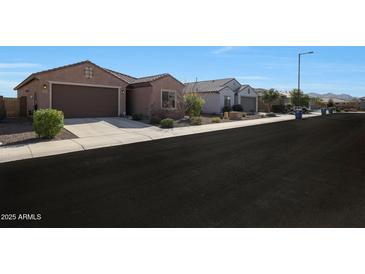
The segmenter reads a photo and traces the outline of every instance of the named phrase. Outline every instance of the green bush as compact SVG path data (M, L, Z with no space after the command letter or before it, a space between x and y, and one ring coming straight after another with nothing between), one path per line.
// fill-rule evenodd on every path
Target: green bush
M143 118L143 114L139 113L133 113L132 115L132 119L138 121L142 120Z
M186 112L190 117L195 116L200 116L202 109L202 108L205 103L204 99L201 98L197 93L193 92L189 93L184 96L184 101L186 108Z
M158 116L152 116L150 120L150 123L153 124L159 124L160 123L162 119Z
M160 121L161 128L162 127L163 128L173 128L174 126L174 120L170 118L166 118Z
M237 105L233 105L232 108L233 111L239 111L239 112L243 111L243 108L241 104L235 104Z
M64 116L63 112L55 109L39 109L33 113L33 126L36 133L39 137L52 138L54 138L62 129L64 125Z
M222 108L222 112L228 112L232 111L232 110L231 106L225 106Z
M201 125L202 123L202 118L200 117L194 117L196 116L190 118L190 124L193 125Z
M213 117L211 120L212 123L220 123L221 121L220 117Z

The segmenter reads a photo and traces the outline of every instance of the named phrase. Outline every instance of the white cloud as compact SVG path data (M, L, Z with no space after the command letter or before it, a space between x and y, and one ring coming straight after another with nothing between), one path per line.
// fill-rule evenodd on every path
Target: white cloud
M250 76L240 76L234 77L241 80L270 80L271 78L263 76L256 75L252 75Z
M37 63L32 63L19 62L15 63L0 63L0 67L1 69L4 68L10 69L17 68L29 68L40 67L41 65Z
M212 53L215 54L220 55L218 54L223 54L233 50L235 48L232 46L225 46L213 51Z

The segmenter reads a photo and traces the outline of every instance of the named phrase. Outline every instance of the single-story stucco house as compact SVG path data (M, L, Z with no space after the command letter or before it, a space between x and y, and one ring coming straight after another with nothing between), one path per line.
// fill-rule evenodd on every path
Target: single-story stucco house
M138 78L103 68L87 60L82 62L51 69L32 74L14 88L17 92L17 97L27 97L27 110L30 115L34 109L51 108L62 110L66 117L97 117L124 116L128 114L139 113L149 117L156 113L163 115L175 117L181 117L184 115L183 111L180 107L182 98L183 84L169 74L162 74L148 77Z
M251 112L257 112L257 95L255 92L255 90L248 85L241 85L236 79L232 78L227 78L225 79L221 79L202 81L190 82L185 84L184 93L188 93L195 92L205 100L205 103L202 110L203 113L212 114L217 114L222 112L223 107L228 106L232 106L236 104L242 104L244 111Z

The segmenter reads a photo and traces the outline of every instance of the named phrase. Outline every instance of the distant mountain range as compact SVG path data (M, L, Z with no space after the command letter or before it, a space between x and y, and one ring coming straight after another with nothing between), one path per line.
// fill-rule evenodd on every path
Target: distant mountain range
M358 99L357 98L347 94L338 94L330 93L322 94L311 92L313 93L305 93L310 97L318 97L326 101L327 101L330 99L336 99L340 100L349 101L356 99ZM259 88L254 89L260 94L262 94L269 89ZM289 91L283 91L282 94L289 94Z
M329 93L323 94L313 93L309 93L307 94L311 97L320 97L322 99L338 99L342 100L349 101L356 99L358 99L357 98L347 94L339 94Z

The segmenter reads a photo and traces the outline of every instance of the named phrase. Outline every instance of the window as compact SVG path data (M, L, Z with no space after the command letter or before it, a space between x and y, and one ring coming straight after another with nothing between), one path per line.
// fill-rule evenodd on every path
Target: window
M166 109L175 109L176 107L176 92L174 91L162 90L161 93L161 108Z
M229 96L224 96L224 106L231 106L231 97Z
M84 73L86 78L89 79L91 79L93 76L93 71L92 67L85 67Z

